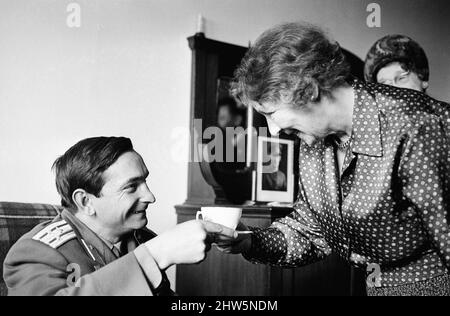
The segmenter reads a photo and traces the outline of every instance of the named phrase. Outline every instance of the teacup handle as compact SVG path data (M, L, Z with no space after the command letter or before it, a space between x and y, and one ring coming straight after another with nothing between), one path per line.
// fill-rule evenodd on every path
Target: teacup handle
M196 220L200 220L200 216L203 218L202 212L201 211L197 211L196 216Z

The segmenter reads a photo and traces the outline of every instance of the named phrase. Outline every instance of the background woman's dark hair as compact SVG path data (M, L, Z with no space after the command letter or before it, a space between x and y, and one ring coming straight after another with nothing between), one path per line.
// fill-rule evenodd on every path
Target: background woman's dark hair
M304 23L286 23L275 27L263 33L249 50L235 73L235 78L232 84L231 93L244 104L254 101L258 103L283 101L300 105L317 100L313 98L317 87L319 92L319 97L325 95L329 96L334 88L344 84L348 79L350 75L349 67L338 43L328 38L322 30L315 26Z
M408 36L397 34L391 34L393 35L388 35L376 41L370 49L366 57L364 72L365 78L367 82L377 82L377 75L380 69L393 62L399 62L403 70L416 73L421 80L425 81L429 81L429 63L425 52L419 44Z
M98 197L104 184L102 174L107 169L123 154L134 150L130 139L123 137L96 137L82 140L69 149L66 153L57 159L54 163L52 168L55 173L57 190L61 197L61 205L66 208L73 209L77 209L72 199L73 192L78 189L82 189Z

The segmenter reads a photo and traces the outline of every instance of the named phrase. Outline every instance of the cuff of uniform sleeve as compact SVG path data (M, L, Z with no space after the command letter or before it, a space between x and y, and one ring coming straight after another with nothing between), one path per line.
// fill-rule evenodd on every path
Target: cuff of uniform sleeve
M162 274L157 264L145 245L142 245L134 250L134 254L142 270L146 276L150 283L153 289L157 289L163 280Z

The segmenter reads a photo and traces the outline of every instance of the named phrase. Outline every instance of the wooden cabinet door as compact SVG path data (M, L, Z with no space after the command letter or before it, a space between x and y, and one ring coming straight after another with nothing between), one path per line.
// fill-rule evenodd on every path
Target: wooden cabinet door
M284 269L267 265L250 263L240 255L232 255L224 254L213 247L204 262L196 265L177 265L176 291L179 295L194 296L268 296L311 295L350 295L352 278L351 269L348 265L336 256L331 256L325 260L303 267L292 269ZM266 207L254 209L247 207L243 211L242 221L248 226L261 227L268 227L273 220L287 212ZM177 206L178 219L179 223L194 219L196 213L200 206Z

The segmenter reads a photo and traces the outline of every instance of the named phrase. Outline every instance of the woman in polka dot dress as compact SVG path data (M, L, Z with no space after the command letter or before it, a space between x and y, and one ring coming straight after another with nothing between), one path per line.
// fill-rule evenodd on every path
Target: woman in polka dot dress
M253 107L265 116L272 136L283 130L288 133L295 133L302 139L299 158L300 190L293 212L288 216L276 221L267 229L250 228L254 233L238 240L225 242L220 246L225 252L242 253L249 261L288 267L297 267L317 261L334 252L356 266L378 265L381 271L372 287L368 287L368 295L450 295L450 285L449 172L450 106L416 91L375 84L367 84L349 78L349 68L338 45L315 26L299 23L289 23L267 30L248 51L236 73L232 91L241 102ZM438 115L433 111L438 107L442 109Z

